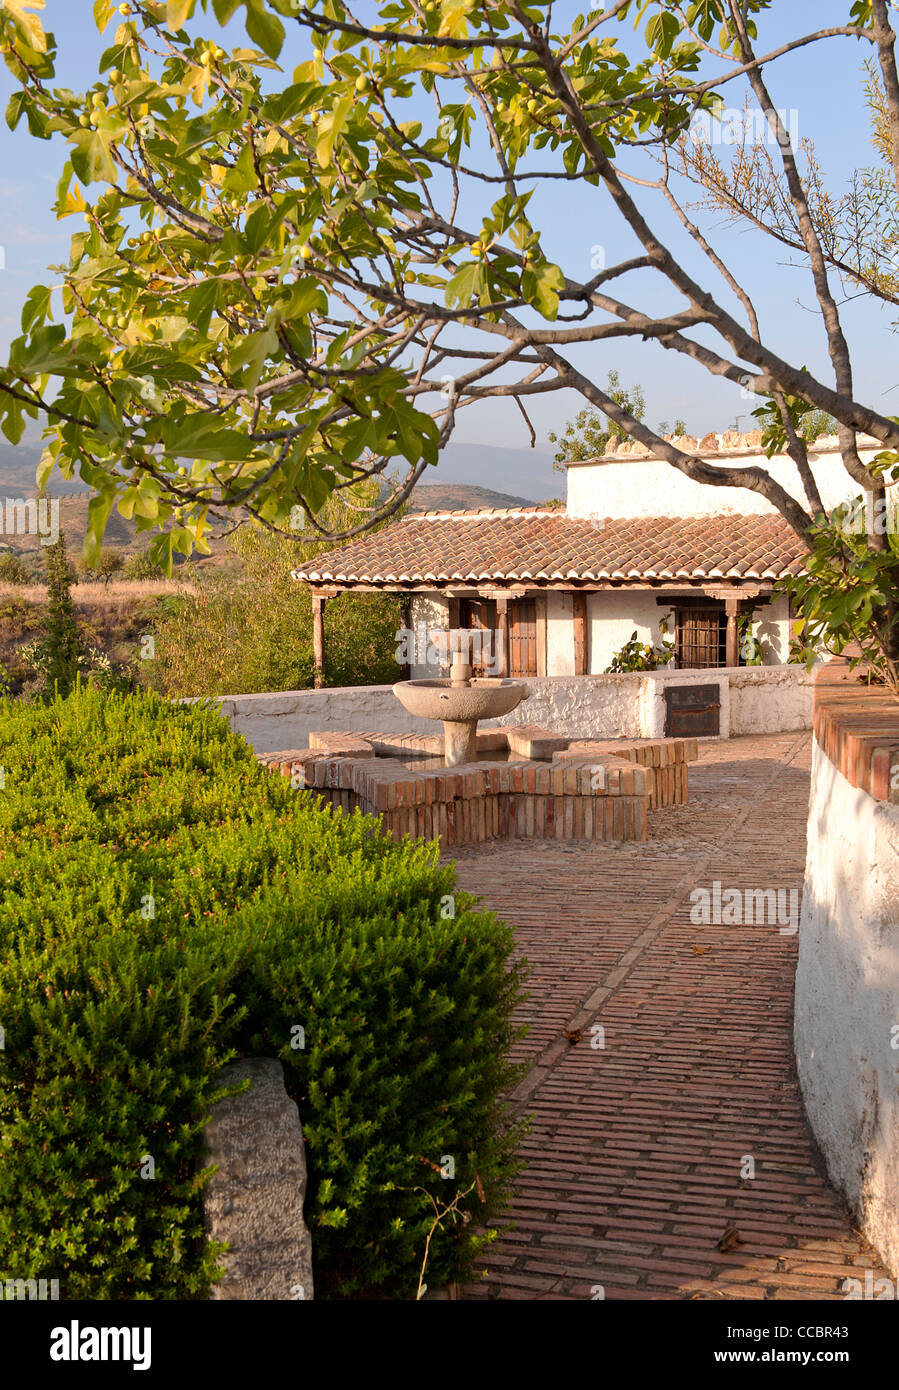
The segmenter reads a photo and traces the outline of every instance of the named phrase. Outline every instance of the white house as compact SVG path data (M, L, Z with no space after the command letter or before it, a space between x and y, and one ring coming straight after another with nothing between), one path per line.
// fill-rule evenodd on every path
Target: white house
M345 590L386 590L407 596L406 627L413 634L406 660L412 677L433 675L446 664L450 633L461 629L475 634L475 666L490 674L565 676L602 673L635 630L641 642L659 643L664 622L675 643L674 667L691 670L742 665L741 628L760 639L764 664L779 665L789 658L790 615L786 598L771 595L775 581L801 570L805 546L767 500L749 489L699 485L637 443L613 440L613 448L601 458L567 465L567 505L409 514L371 536L306 562L293 576L311 587L317 616L316 657L322 663L321 609L328 597ZM767 460L761 449L761 431L678 439L683 450L730 467L763 466L800 501L805 500L794 464L786 456ZM849 500L857 493L841 462L835 437L822 437L808 451L826 508ZM865 437L859 454L867 462L882 446Z

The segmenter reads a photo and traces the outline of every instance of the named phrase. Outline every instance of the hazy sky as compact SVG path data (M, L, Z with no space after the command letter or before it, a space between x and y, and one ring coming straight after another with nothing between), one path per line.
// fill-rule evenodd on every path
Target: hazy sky
M78 217L57 223L50 209L67 147L59 135L44 143L29 136L24 121L16 132L0 126L0 239L6 266L0 277L0 354L18 332L22 302L33 283L48 283L47 265L67 259L68 238L83 225ZM841 194L852 171L873 163L866 109L862 97L862 59L868 50L849 38L820 43L782 61L768 76L776 106L791 111L799 135L813 138L833 194ZM576 363L604 385L609 368L617 368L624 383L640 382L646 395L648 424L683 416L691 433L732 427L739 416L743 430L755 426L749 414L759 401L742 398L738 387L714 379L679 355L649 343L619 342L581 350ZM826 344L807 273L787 266L789 254L761 235L711 222L712 239L754 298L767 341L782 355L832 381ZM607 263L634 252L634 244L619 229L600 190L554 185L546 196L535 195L528 210L533 223L542 229L544 249L573 275L588 277L594 246L604 245ZM899 414L899 363L889 315L861 298L844 307L844 323L853 349L857 396L878 409ZM58 83L81 91L96 79L96 63L113 30L101 39L93 25L91 0L47 0L43 24L56 33L60 48ZM760 47L766 49L807 28L847 22L850 1L818 0L814 7L796 0L778 0L771 15L761 17ZM526 446L527 431L513 404L491 400L461 414L455 437L460 441ZM541 441L584 403L577 396L558 394L535 398L530 410ZM720 288L689 240L666 217L660 225L685 265L716 293ZM651 281L645 278L615 282L622 297L639 307L652 307ZM306 56L300 36L290 38L281 61L287 73ZM195 27L212 35L215 21L201 19ZM3 66L4 106L13 86ZM236 20L230 27L235 42L246 41ZM743 103L734 83L730 105ZM650 210L657 195L646 195L642 205ZM666 294L664 304L679 308L678 300Z

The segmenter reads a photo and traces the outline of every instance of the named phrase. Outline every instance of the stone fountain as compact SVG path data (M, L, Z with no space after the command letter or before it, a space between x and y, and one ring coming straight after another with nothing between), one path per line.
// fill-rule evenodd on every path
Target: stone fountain
M399 842L405 837L439 839L443 849L485 841L516 838L559 841L643 841L648 837L649 811L687 801L687 763L699 756L696 739L581 740L535 724L510 724L478 732L478 721L507 715L532 693L521 680L472 675L470 634L462 630L454 640L449 678L399 681L392 690L409 714L443 723L444 735L366 731L309 731L309 747L259 755L261 762L291 778L293 789L307 788L342 812L380 816L381 830ZM442 741L444 757L436 767L430 760L439 758Z
M309 731L309 748L259 755L261 761L291 778L294 789L307 788L339 810L379 816L382 831L400 842L404 837L439 839L443 849L495 839L618 841L647 839L649 811L687 801L687 762L699 756L695 739L650 739L597 741L576 738L531 722L478 731L478 722L507 715L533 693L521 680L472 675L471 633L454 631L449 678L407 680L393 684L393 693L411 715L443 723L444 735L366 731Z
M448 679L423 679L397 682L393 686L394 693L409 713L422 718L442 721L444 731L444 759L447 767L475 761L477 756L477 725L480 720L499 717L510 712L531 695L526 684L509 679L489 677L473 678L471 665L465 661L461 653L455 653Z

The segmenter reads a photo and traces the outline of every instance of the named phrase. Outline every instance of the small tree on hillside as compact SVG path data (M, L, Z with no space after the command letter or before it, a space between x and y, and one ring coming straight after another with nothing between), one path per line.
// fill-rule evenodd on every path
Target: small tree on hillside
M103 581L106 586L112 578L124 569L124 557L120 551L112 547L102 547L94 560L89 560L81 555L76 562L76 568L79 575L89 582Z
M74 686L85 651L77 626L70 590L71 572L68 560L64 533L60 532L58 540L47 549L48 609L46 637L39 647L37 665L44 674L47 692L52 695L56 691L63 696L68 695Z

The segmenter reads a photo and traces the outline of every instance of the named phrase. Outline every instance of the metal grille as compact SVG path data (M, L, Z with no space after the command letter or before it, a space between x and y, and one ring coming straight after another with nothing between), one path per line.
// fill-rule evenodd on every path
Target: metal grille
M678 669L689 669L723 667L726 663L726 614L721 610L710 608L686 608L678 610L676 644L676 659Z
M720 691L718 685L667 686L665 690L666 712L665 733L667 737L681 737L711 735L718 735L720 731Z

